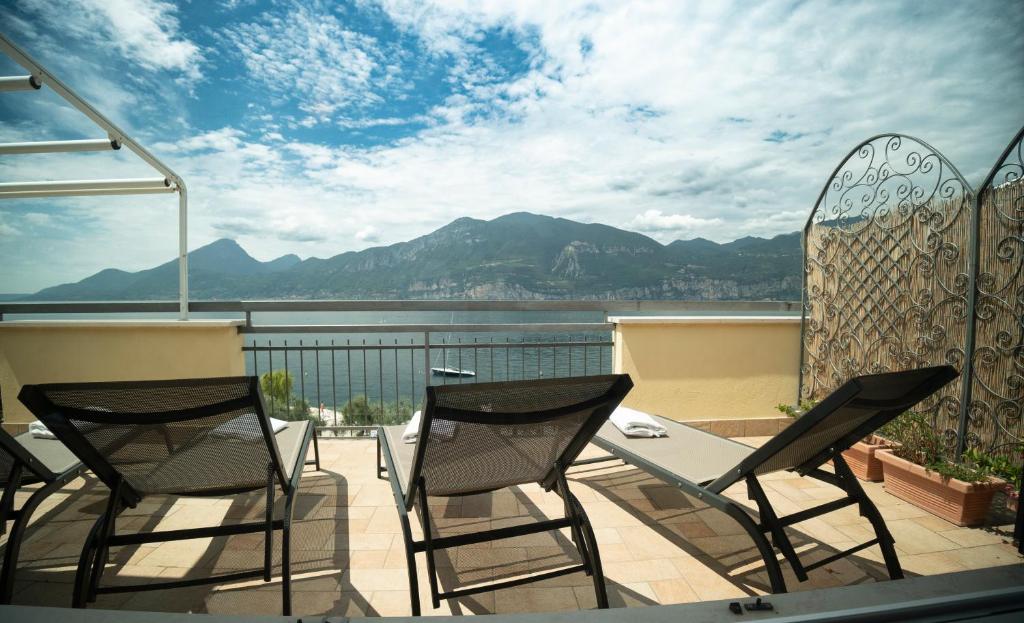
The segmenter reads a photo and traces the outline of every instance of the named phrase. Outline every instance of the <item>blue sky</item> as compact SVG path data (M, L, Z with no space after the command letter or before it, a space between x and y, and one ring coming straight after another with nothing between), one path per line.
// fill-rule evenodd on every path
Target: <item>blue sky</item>
M420 236L462 215L486 219L521 209L637 230L664 242L700 236L720 241L800 229L833 165L860 140L887 130L917 135L941 149L972 182L981 178L1020 124L1024 85L1024 3L978 2L655 2L494 0L486 2L223 0L167 2L156 0L9 0L0 7L0 29L185 177L190 189L190 247L230 236L263 261L287 253L319 257ZM82 278L109 265L136 271L172 258L176 249L176 201L169 196L10 201L0 207L0 292L24 292ZM0 97L0 141L100 137L88 121L45 91ZM0 158L0 180L132 177L150 172L127 153ZM4 75L23 73L5 59L0 64Z

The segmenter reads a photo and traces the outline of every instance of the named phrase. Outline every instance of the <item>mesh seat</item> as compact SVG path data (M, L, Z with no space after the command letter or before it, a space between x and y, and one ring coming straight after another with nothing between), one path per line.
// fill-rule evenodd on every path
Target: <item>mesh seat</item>
M413 614L420 614L414 552L426 552L433 606L438 607L441 600L581 571L593 576L599 607L608 607L596 542L582 506L569 491L564 473L633 385L627 374L528 381L428 387L416 445L402 443L403 427L383 427L378 430L378 454L384 459L400 516L406 547ZM438 591L434 560L434 550L554 530L569 528L584 563L517 579L442 592ZM534 482L562 496L567 518L440 538L432 533L427 500L428 496L456 496L480 493ZM413 541L409 527L408 512L417 508L425 540Z
M418 475L428 483L428 494L432 496L465 495L517 485L546 481L560 459L569 465L575 457L565 454L574 440L576 453L584 446L577 440L586 425L599 418L603 421L609 413L607 396L619 377L584 377L567 381L519 383L504 383L439 387L433 393L432 407L423 419L423 427L429 426L428 443L422 444L422 463Z
M290 613L290 572L287 558L291 510L310 442L316 433L308 421L290 422L276 436L272 431L256 377L230 377L224 378L104 383L26 385L18 397L112 490L106 511L97 521L84 550L76 578L75 605L83 605L108 589L98 586L109 546L179 539L183 536L163 537L160 533L114 535L114 519L122 510L153 494L198 496L221 495L258 490L267 491L266 520L247 524L208 527L183 530L190 538L264 531L266 552L264 570L222 575L198 580L211 583L261 575L270 582L272 530L282 530L284 611ZM275 485L286 496L284 519L274 521L272 513ZM120 587L115 590L145 590L181 584L174 582Z

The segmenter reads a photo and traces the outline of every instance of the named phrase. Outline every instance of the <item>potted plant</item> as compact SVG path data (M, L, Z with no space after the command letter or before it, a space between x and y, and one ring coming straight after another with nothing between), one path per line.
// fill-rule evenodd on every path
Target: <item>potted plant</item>
M875 482L881 481L883 477L882 464L875 455L878 451L892 448L896 443L881 435L870 435L864 439L857 442L841 454L853 473L861 480ZM794 418L798 418L815 405L813 401L802 401L798 406L793 406L781 404L777 406L778 410Z
M985 466L991 475L1004 481L1005 504L1007 509L1013 512L1018 511L1022 476L1022 463L1024 463L1024 444L1016 444L1011 446L1001 448L1000 452L994 453L988 453L975 449L969 450L965 453L965 457L976 464Z
M886 491L959 526L975 526L984 522L996 492L1003 487L1004 482L991 476L991 468L983 461L972 460L972 456L966 454L958 464L947 458L942 437L933 427L926 413L907 412L892 422L889 432L901 445L875 454L882 463Z

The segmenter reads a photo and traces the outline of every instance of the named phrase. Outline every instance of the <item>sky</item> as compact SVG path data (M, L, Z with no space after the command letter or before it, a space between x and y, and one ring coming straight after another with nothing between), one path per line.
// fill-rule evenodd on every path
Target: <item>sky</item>
M700 237L722 242L749 235L768 236L800 230L833 168L860 141L882 132L918 135L943 152L972 183L979 183L1024 119L1024 1L757 2L485 0L474 2L231 0L4 0L0 5L0 30L182 176L189 189L189 247L195 248L224 237L236 239L254 258L269 260L286 253L319 257L412 239L463 216L485 219L525 210L637 231L664 242ZM0 292L28 292L85 277L109 266L139 271L177 256L177 197L150 196L6 200L0 208ZM0 142L105 137L90 121L46 89L0 96ZM152 177L154 172L125 150L114 152L0 157L0 181ZM25 73L3 57L0 76Z

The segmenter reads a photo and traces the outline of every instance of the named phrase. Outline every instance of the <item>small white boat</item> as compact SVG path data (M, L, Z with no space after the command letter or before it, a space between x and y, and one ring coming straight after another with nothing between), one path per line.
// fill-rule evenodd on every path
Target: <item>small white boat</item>
M453 377L475 377L475 372L470 370L458 369L446 367L432 367L431 371L434 376Z

